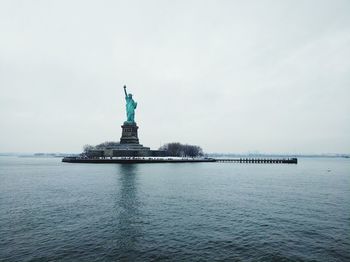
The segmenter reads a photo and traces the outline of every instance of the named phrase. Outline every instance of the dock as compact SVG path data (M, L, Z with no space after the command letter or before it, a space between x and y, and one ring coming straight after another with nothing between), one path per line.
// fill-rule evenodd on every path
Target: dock
M297 164L298 161L297 158L234 158L187 158L165 157L137 157L115 158L112 157L96 158L66 157L62 158L62 162L71 163L81 163L104 164L114 163L117 164L128 164L151 163L200 163L207 162L230 163L236 163L259 164Z
M298 161L297 158L281 158L277 159L267 158L226 158L224 159L218 158L214 160L217 162L238 163L245 163L264 164L297 164Z

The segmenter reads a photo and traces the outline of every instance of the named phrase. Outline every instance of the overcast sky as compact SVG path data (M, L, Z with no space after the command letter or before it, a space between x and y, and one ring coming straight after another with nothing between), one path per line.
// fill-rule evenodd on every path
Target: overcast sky
M125 119L125 102L122 88L125 83L138 103L136 114L140 143L157 149L163 143L175 141L201 145L206 152L242 152L255 151L277 153L316 153L331 152L350 153L350 0L302 1L202 1L96 1L30 1L2 0L0 7L0 152L80 152L84 144L96 144L106 141L120 141L121 125Z

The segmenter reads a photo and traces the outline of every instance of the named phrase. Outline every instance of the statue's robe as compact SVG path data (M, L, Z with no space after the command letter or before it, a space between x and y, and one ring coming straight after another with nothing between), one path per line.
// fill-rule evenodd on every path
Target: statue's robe
M134 122L135 114L135 110L137 106L137 103L130 97L126 96L126 105L127 121L130 122Z

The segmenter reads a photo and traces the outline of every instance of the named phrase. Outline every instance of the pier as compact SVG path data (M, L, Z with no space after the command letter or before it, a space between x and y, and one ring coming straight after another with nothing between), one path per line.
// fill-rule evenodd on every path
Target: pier
M222 159L219 158L215 159L215 162L219 162L236 163L245 163L264 164L297 164L297 158L283 158L279 159L263 158L228 158Z

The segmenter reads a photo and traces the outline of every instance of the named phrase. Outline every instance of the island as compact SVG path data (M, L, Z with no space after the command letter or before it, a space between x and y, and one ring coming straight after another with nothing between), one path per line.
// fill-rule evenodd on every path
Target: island
M126 119L121 126L122 130L121 136L119 142L107 142L94 146L86 145L84 148L84 152L77 156L70 156L62 158L62 162L73 163L158 163L182 163L187 162L192 163L197 162L214 162L259 163L280 163L297 164L297 158L279 159L267 159L259 158L255 159L251 158L216 158L204 157L202 149L198 146L192 145L183 145L179 143L168 143L156 150L151 150L150 147L146 147L139 143L138 132L138 127L135 121L135 111L138 104L133 98L132 94L127 92L126 86L123 86L126 105Z

